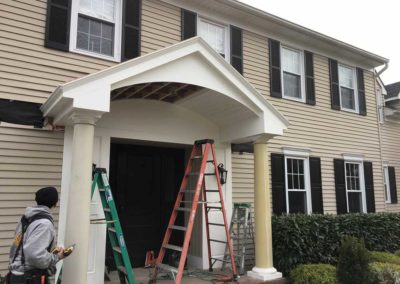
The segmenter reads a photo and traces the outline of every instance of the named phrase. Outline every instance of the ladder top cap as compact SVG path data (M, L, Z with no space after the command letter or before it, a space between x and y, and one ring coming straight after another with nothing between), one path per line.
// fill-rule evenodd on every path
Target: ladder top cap
M204 139L200 140L196 140L195 142L195 145L200 145L210 143L210 144L214 144L214 140L212 139Z
M251 204L249 203L234 203L234 207L237 208L251 208Z
M96 168L94 171L94 173L107 173L107 170L104 168Z

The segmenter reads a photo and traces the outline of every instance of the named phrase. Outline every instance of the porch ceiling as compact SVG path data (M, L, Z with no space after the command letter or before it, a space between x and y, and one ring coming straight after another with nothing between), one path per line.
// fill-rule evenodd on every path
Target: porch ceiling
M136 99L156 100L181 106L199 114L221 127L221 135L224 141L244 142L258 140L277 135L282 135L289 122L244 78L200 37L196 37L177 44L117 65L60 86L52 94L42 107L44 115L52 118L55 124L62 125L71 123L71 118L78 112L85 115L92 115L98 118L110 111L110 103L117 100Z

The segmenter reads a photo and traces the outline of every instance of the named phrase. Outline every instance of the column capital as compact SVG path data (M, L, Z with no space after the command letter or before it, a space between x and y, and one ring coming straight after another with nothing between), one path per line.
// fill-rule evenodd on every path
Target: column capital
M68 120L69 122L70 123L74 125L79 124L86 124L95 125L96 123L101 117L103 113L101 112L86 110L75 110L70 116Z

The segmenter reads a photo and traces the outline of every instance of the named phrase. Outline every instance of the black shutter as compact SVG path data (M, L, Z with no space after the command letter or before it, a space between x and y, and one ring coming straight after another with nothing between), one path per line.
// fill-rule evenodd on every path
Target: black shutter
M141 16L141 0L124 0L123 13L122 30L121 61L125 61L140 56L140 40L141 34L140 30Z
M70 24L71 6L71 0L48 0L47 7L46 25L45 34L45 47L52 48L65 51L69 51Z
M242 44L243 46L242 39L242 30L239 28L232 26L230 26L230 31L231 47L230 45L231 51L231 63L234 68L241 74L243 74L243 51Z
M276 97L280 98L282 97L281 84L281 73L280 52L280 42L275 40L269 39L269 52L270 74L270 92L272 97Z
M338 68L338 64L336 60L330 59L329 58L330 74L330 80L331 100L331 108L336 110L340 110L340 98L339 87Z
M182 9L181 12L181 39L184 40L191 38L196 36L197 32L197 14L193 12L186 10Z
M344 160L340 159L334 159L334 164L335 184L336 196L337 214L340 214L347 213L347 206L345 178L345 165Z
M372 162L368 162L364 161L364 169L365 189L366 196L367 212L370 213L374 213L375 211L375 205L374 190L373 175L373 171Z
M323 203L322 188L321 169L321 165L320 158L316 157L310 157L309 159L310 169L311 191L312 208L312 212L315 213L323 214Z
M367 114L366 107L365 91L364 82L364 76L363 71L361 68L357 68L357 83L358 89L359 107L359 114L364 116Z
M283 154L277 154L271 153L271 171L272 191L273 209L273 213L278 214L282 214L287 212L286 208L286 204L285 171L285 160Z
M391 203L397 204L398 203L397 196L397 189L395 172L395 168L393 167L388 167L389 179L390 189L391 199Z
M304 52L305 56L305 75L306 85L305 83L306 91L306 103L311 105L315 105L316 104L315 93L314 78L313 53L306 51Z

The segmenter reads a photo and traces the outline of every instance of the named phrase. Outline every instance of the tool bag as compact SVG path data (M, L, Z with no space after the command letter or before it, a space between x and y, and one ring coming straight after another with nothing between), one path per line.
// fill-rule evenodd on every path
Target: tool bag
M21 221L21 233L15 236L15 242L17 245L16 251L13 259L11 263L13 263L18 255L21 249L21 265L25 267L25 259L23 247L23 243L24 235L26 231L30 224L37 220L43 219L47 219L53 223L52 217L46 214L39 213L28 219L25 215L22 216ZM47 269L33 269L35 270L26 271L23 276L22 276L26 284L42 284L47 283L48 279L48 274ZM7 284L12 283L11 280L15 277L11 275L10 271L6 277ZM47 249L50 252L53 241L52 239Z

